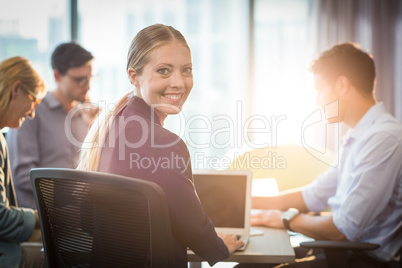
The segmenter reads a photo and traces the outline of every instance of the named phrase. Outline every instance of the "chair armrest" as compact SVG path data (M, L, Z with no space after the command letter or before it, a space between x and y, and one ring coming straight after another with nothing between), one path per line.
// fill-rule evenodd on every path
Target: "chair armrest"
M374 250L380 247L380 245L376 244L358 242L344 241L319 240L315 241L305 242L300 243L300 245L307 248L311 248L316 249L314 248L327 249L334 249L355 250Z

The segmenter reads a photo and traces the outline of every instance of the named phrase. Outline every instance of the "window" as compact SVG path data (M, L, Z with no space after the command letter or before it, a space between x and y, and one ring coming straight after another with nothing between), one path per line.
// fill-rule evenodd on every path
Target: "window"
M309 63L313 58L314 41L309 38L309 0L272 0L268 1L258 0L255 3L255 56L254 74L255 84L255 90L253 102L253 113L266 117L275 133L270 133L268 139L266 135L258 135L254 137L257 143L269 143L268 146L286 143L300 143L301 139L303 121L311 114L315 99L315 94L312 81L312 77L308 72Z
M168 117L164 126L183 137L190 151L193 168L227 168L231 160L243 151L254 147L271 146L287 143L300 143L305 137L314 137L312 128L307 129L309 134L303 137L303 123L314 111L315 94L311 76L308 72L308 64L315 56L315 35L311 33L310 0L201 0L155 0L151 1L131 0L78 0L78 41L95 56L94 69L98 77L91 85L91 102L113 103L125 93L133 89L126 74L126 54L131 41L137 32L148 25L159 23L171 25L183 33L191 47L194 66L194 87L181 115ZM50 57L56 45L70 40L70 1L44 0L35 1L19 0L14 1L0 0L0 59L16 55L22 55L33 61L39 72L44 77L50 91L54 88L54 80L50 65ZM250 21L253 22L254 40L250 40ZM254 17L250 19L250 3L254 3L253 10ZM38 10L34 15L31 10Z
M31 1L17 0L13 1L5 0L0 0L0 61L13 56L22 56L32 61L37 71L44 79L49 90L54 87L54 80L52 70L50 63L50 57L53 50L59 43L69 41L70 36L69 1L65 0L41 0Z

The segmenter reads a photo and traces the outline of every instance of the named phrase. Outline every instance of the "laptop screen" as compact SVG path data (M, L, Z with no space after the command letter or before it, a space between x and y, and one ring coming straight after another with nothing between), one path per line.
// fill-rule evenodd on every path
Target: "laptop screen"
M205 212L212 221L215 227L230 228L245 228L245 218L247 191L247 174L226 174L217 172L216 174L193 174L195 188Z

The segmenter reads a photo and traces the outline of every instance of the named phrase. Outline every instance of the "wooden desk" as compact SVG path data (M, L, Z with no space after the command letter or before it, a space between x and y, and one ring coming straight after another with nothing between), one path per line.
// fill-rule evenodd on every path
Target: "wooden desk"
M245 250L236 252L223 261L226 262L253 263L292 263L295 259L294 251L290 243L289 235L286 230L275 229L264 227L252 227L263 231L265 235L255 236L251 236L247 246ZM202 262L203 260L192 252L191 250L188 250L188 262Z

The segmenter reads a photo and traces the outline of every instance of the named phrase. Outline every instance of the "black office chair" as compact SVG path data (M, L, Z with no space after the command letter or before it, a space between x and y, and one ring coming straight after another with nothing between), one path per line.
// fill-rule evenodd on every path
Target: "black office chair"
M42 168L44 169L32 169L30 174L39 215L47 267L174 267L173 243L167 204L163 190L156 184L152 182L105 173L80 171L71 169Z
M356 261L358 261L359 255L364 253L365 251L378 249L381 245L376 244L356 242L346 241L338 241L320 240L315 241L303 242L300 245L307 248L316 249L323 249L325 253L328 268L336 268L341 267L345 268L352 267L358 267L352 264ZM377 263L375 266L375 260L373 260L373 264L369 267L385 267L385 264ZM396 266L402 268L402 259L401 255L402 249L402 245L399 251L400 260L398 265ZM351 258L348 254L350 251L357 254L352 257Z

